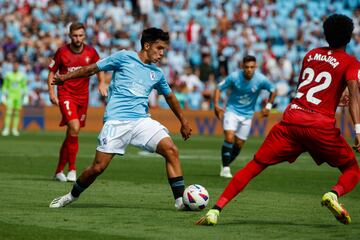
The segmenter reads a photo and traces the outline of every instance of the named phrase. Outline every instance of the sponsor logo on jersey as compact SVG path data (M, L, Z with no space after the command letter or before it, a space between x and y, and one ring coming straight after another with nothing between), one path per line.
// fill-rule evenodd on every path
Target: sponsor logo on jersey
M73 72L83 67L79 66L76 66L78 67L69 67L67 68L68 72Z
M49 65L50 68L54 67L55 63L55 61L56 60L52 59Z
M358 82L360 83L360 70L358 70L358 76L357 74L358 78Z
M339 64L338 60L335 57L331 56L323 55L319 53L316 53L314 57L311 55L308 56L307 61L307 62L314 61L323 61L328 63L334 68L336 68ZM330 52L329 50L328 54Z
M155 80L155 72L154 71L150 71L150 78L151 80Z

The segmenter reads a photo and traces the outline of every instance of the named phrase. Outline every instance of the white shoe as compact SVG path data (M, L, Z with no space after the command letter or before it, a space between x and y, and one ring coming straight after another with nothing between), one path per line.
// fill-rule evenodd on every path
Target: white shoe
M18 130L15 128L13 128L12 131L12 135L15 136L19 136L20 135Z
M233 177L231 173L230 167L226 166L227 167L222 167L221 169L220 176L226 178L231 178Z
M59 181L62 182L67 182L67 179L64 173L62 172L57 173L54 177L54 179Z
M8 128L4 128L2 132L2 136L8 136L10 132Z
M73 197L70 192L67 194L62 196L54 199L50 204L49 207L52 208L57 208L64 207L69 204L77 200L78 198Z
M185 205L184 205L182 197L180 197L176 199L175 202L175 208L178 210L183 210L185 209Z
M67 181L74 182L76 181L76 170L73 170L69 171L66 178L67 178Z

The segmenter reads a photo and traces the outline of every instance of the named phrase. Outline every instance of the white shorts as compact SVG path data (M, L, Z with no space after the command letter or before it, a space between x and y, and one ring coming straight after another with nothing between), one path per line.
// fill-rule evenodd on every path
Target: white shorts
M236 136L240 139L245 140L247 140L249 134L251 129L252 119L246 118L229 111L228 111L224 113L223 124L223 129L227 131L234 131Z
M158 144L163 138L169 137L168 130L162 125L158 122L150 118L143 118L138 120L128 121L112 120L105 122L105 123L98 137L98 144L96 150L107 153L113 153L123 155L125 152L126 147L130 144L150 152L155 152Z

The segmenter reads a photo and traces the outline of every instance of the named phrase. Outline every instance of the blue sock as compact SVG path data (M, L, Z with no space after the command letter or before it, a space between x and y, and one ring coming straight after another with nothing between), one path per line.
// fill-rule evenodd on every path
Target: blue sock
M183 196L183 193L185 189L185 186L183 176L177 176L179 177L169 178L168 177L168 181L171 187L173 193L174 199L176 199Z
M233 145L233 143L230 143L226 141L225 140L222 146L222 163L223 167L229 166L231 160Z

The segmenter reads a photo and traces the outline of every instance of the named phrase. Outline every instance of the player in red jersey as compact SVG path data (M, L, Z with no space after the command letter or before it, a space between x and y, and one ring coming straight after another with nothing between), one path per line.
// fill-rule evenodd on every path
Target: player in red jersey
M351 191L359 181L360 175L359 167L354 154L351 148L340 134L340 130L335 127L335 112L344 89L348 87L350 100L349 105L350 114L355 125L355 144L353 148L360 153L360 95L357 82L360 77L360 64L356 59L345 52L345 48L351 38L354 26L352 20L344 15L334 14L326 19L323 25L325 37L330 47L316 48L307 53L303 60L302 68L300 73L297 94L284 113L282 121L274 126L252 160L243 168L237 172L211 210L196 223L200 225L215 225L221 210L240 192L241 192L252 179L268 167L286 161L293 163L302 152L308 152L319 166L324 162L339 169L341 174L336 185L332 187L331 191L323 195L321 202L323 206L327 206L337 220L345 224L349 224L351 220L349 214L338 202L338 198Z
M61 147L59 159L55 174L55 179L63 182L76 180L76 167L75 163L78 150L78 135L81 127L85 126L86 115L88 106L89 90L89 78L78 79L75 81L68 81L63 85L57 87L57 96L55 95L54 88L51 82L56 73L63 74L74 71L84 66L87 66L96 62L99 60L99 56L94 48L84 43L85 37L85 26L81 23L71 23L69 31L69 36L71 40L70 44L67 44L58 49L49 66L48 84L50 100L55 105L59 106L62 116L60 126L67 125L66 137ZM98 90L102 96L107 96L107 89L105 85L103 72L99 72L97 75L99 81ZM67 163L69 163L69 171L66 177L62 171Z

